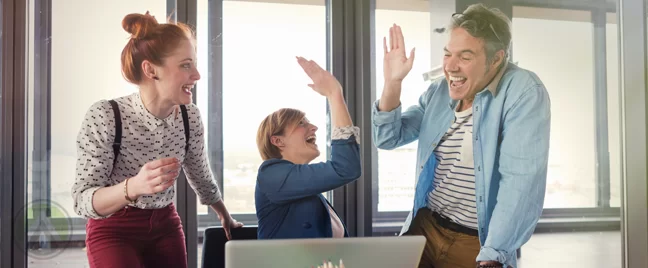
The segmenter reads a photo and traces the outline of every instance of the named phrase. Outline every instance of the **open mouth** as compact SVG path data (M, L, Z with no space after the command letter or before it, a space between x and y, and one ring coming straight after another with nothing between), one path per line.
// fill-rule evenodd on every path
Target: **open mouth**
M314 135L312 135L308 137L307 136L306 141L308 143L316 146L316 136Z
M187 94L191 95L192 94L191 90L194 86L194 84L186 84L185 86L184 84L182 88L184 93Z
M450 82L450 87L453 88L457 88L463 86L466 82L466 77L454 76L449 76Z

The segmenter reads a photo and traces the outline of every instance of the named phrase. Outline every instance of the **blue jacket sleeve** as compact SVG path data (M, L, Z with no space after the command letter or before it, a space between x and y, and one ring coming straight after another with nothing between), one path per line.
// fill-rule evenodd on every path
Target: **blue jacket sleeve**
M359 147L355 134L345 139L336 139L331 141L331 159L326 162L311 164L294 164L288 161L280 159L273 159L265 161L260 167L257 180L259 188L267 197L271 202L280 204L315 195L337 188L355 180L361 175L361 167Z

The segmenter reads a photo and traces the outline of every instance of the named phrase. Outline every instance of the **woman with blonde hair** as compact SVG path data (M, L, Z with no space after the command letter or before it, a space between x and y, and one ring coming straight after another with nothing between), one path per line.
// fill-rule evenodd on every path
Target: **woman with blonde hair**
M328 72L311 60L298 57L297 61L313 82L309 86L316 92L327 98L330 107L332 132L331 137L331 157L329 161L320 163L309 163L321 154L316 144L316 134L317 128L308 121L303 112L293 109L281 109L267 116L260 125L257 136L257 146L264 161L259 168L255 192L256 214L258 218L258 239L347 237L348 234L344 225L331 205L321 193L329 191L354 181L361 175L361 168L359 148L359 128L353 125L342 92L342 88L338 81Z

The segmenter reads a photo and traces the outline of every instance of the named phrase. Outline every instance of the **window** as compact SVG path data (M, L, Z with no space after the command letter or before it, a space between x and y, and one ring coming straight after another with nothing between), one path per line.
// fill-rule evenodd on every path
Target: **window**
M209 153L212 170L220 182L225 204L236 219L250 225L256 224L254 194L258 168L262 161L256 145L256 136L259 125L266 116L278 109L288 107L303 110L310 121L319 128L316 134L321 154L314 162L325 161L327 149L327 100L307 87L309 80L296 62L295 56L303 56L319 63L324 69L328 65L326 0L308 0L287 2L281 1L222 1L222 18L215 18L217 6L205 0L198 0L198 43L199 67L203 77L197 86L197 103L202 113L207 132ZM209 207L198 203L199 227L221 225ZM222 81L218 80L222 73Z
M209 79L207 75L199 82L197 102L203 114L207 131L212 131L217 127L213 122L222 122L222 140L210 139L219 135L208 134L210 150L222 146L222 167L218 166L218 160L210 159L214 168L222 168L223 172L223 193L226 204L232 214L255 214L254 195L257 169L262 161L256 146L256 134L260 122L273 111L286 107L296 108L304 111L311 122L319 127L317 135L326 138L326 100L307 87L308 79L296 63L295 56L301 55L312 59L325 66L327 61L326 44L326 12L323 0L318 4L289 4L237 1L223 1L223 33L208 41L207 12L207 1L199 1L201 5L199 16L199 55L203 63L200 67L203 74L208 73L207 54L221 46L223 71L222 92L217 89L208 87ZM318 142L319 149L326 148L326 139L320 138ZM211 94L218 95L222 104L209 102L214 98ZM324 161L327 154L323 153L314 161ZM206 213L207 207L200 206L199 212ZM221 104L222 110L218 112L210 112L216 110Z
M613 199L618 207L618 184L620 177L619 101L617 57L616 48L616 24L602 24L603 34L607 34L603 41L596 40L592 15L591 11L566 10L520 7L513 7L513 61L523 68L531 70L539 76L549 92L552 104L551 142L545 208L567 208L610 207L610 185L616 190ZM596 78L598 72L607 78L607 83L599 85ZM604 42L605 50L595 52L595 42ZM603 72L593 67L600 61L599 57L608 64L599 67ZM536 31L541 27L551 31Z
M437 57L438 61L431 62L432 54L443 51L430 51L431 38L438 36L432 34L429 8L427 3L414 4L406 2L398 5L395 1L377 0L375 14L375 68L376 72L375 81L376 98L380 98L384 84L382 73L383 67L383 37L389 38L389 28L395 23L401 26L405 40L407 55L412 48L416 47L414 66L403 82L401 97L401 105L403 109L417 103L420 95L427 90L430 82L423 79L423 75L441 64L441 58ZM377 201L377 209L378 215L385 212L409 211L412 207L414 194L417 141L393 150L384 150L378 149L378 190L373 199Z
M618 37L618 26L616 13L606 13L606 52L607 79L607 108L608 116L607 121L608 127L609 147L608 147L610 166L609 170L611 175L609 177L610 181L610 207L619 207L621 198L620 194L621 170L621 136L620 99L619 74Z
M55 243L69 242L73 239L83 240L76 231L85 230L84 220L74 213L71 187L75 180L76 156L76 137L87 109L94 103L102 99L111 99L136 92L137 88L125 81L121 74L120 55L129 35L121 28L121 21L126 14L135 12L142 13L149 11L160 20L166 18L166 0L92 2L77 0L65 1L50 1L51 6L44 5L45 1L30 1L29 17L35 20L29 24L28 73L28 176L27 180L28 202L28 241L41 246L41 250L30 250L28 256L30 265L46 264L60 257L61 249L45 250ZM50 221L57 230L56 236L44 236L37 230L31 230L34 224ZM48 36L48 23L52 29Z

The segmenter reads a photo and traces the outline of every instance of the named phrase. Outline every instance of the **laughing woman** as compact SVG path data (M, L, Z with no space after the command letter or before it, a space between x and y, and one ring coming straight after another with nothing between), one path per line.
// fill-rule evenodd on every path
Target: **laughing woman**
M339 238L348 236L346 229L333 208L321 193L340 187L357 179L361 173L359 146L359 128L353 125L342 92L341 85L332 75L314 62L298 57L297 61L314 83L309 86L316 92L326 97L330 106L332 131L331 138L331 160L320 163L309 163L321 154L315 142L317 128L308 121L303 112L293 109L281 109L267 116L260 125L257 135L257 146L264 161L259 168L255 193L256 212L258 219L258 239L296 238Z

